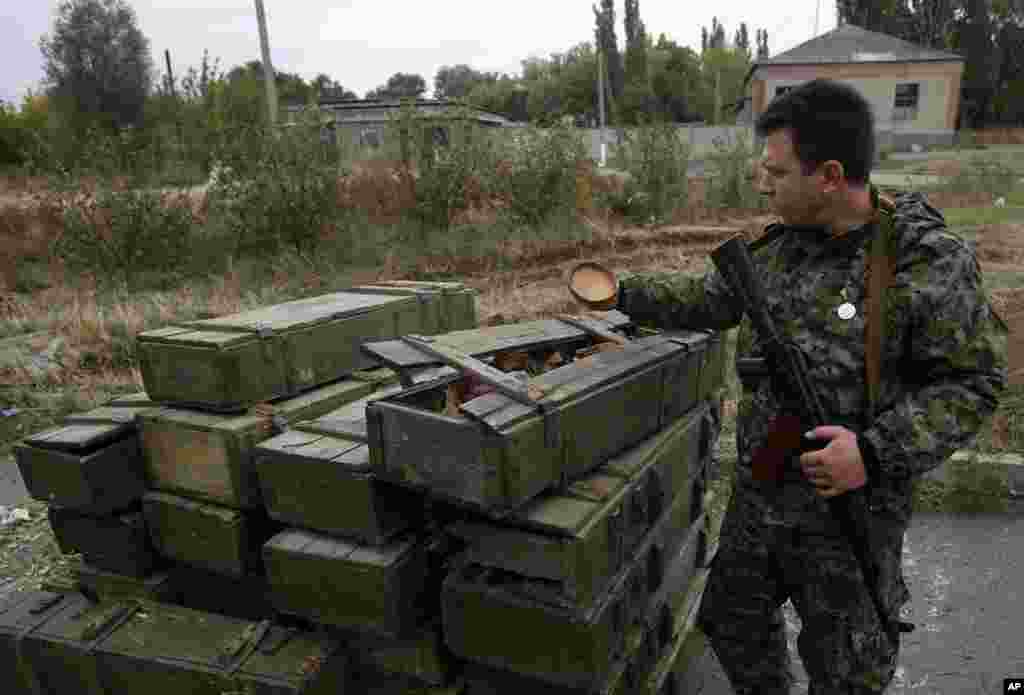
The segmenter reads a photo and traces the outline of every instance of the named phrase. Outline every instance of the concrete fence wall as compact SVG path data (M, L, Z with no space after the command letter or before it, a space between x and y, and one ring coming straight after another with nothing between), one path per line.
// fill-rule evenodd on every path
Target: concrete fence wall
M699 159L704 158L709 153L714 151L716 139L721 139L728 143L740 137L745 137L748 143L753 141L754 135L752 126L708 126L681 124L676 127L680 140L690 146L690 158ZM592 158L599 162L601 151L600 147L602 140L607 146L607 153L610 158L615 147L623 141L622 130L607 128L603 129L585 129L584 141L587 145Z

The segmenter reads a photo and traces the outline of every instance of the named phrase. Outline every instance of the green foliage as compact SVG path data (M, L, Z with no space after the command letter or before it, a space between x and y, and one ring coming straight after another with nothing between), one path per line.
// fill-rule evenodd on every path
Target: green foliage
M398 72L391 76L386 84L366 93L366 99L389 99L420 98L427 90L426 80L420 75L409 73Z
M140 125L146 97L150 90L152 65L148 41L139 28L134 10L122 0L66 0L58 6L52 34L43 38L40 43L46 77L59 106L70 123L79 128L91 123L102 123L105 127Z
M653 123L625 132L626 142L616 149L614 161L617 168L630 174L626 188L625 205L618 211L630 221L637 223L661 223L669 221L675 213L687 205L688 185L687 173L689 156L689 149L680 139L678 129L670 123Z
M336 149L320 142L320 116L314 108L302 123L271 132L257 126L238 129L218 147L218 159L222 164L210 189L210 199L215 223L231 240L232 254L273 252L286 245L300 254L311 253L324 233L338 233L343 224L338 203L337 183L339 172Z
M402 159L416 166L418 173L411 182L415 200L411 215L417 226L420 248L430 248L433 233L447 234L451 229L457 215L468 208L475 187L482 195L490 190L497 164L497 154L494 140L473 119L471 112L465 106L448 109L438 117L421 116L408 101L389 129L393 134L389 139L402 141ZM408 169L403 176L413 176Z
M578 168L587 155L583 142L574 128L558 125L546 130L528 128L517 131L508 152L508 170L500 180L501 190L508 203L503 212L507 221L537 233L556 218L570 223L577 218L576 191L576 179Z
M142 278L152 278L163 283L179 279L192 248L193 233L197 223L187 199L149 190L131 189L123 191L103 190L95 194L83 188L66 198L63 208L63 230L54 247L54 253L70 270L94 275L99 283L137 287Z
M700 63L700 57L689 47L679 45L662 34L650 52L649 66L653 93L660 112L669 120L675 122L695 121L699 100L698 96L703 88Z
M33 107L32 97L28 97L20 111L0 100L0 165L9 165L22 166L28 164L36 158L40 142L43 136L46 123L45 107L41 112Z
M714 138L714 151L708 155L707 160L713 173L707 180L706 201L710 207L749 209L759 209L764 204L752 183L752 163L757 154L747 135L741 131L735 135L725 138Z

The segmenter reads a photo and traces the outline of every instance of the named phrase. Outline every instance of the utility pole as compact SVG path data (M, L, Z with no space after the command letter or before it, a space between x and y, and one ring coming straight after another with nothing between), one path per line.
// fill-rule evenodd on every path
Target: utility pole
M276 124L277 116L277 97L274 71L271 63L269 43L263 0L255 0L255 5L259 29L267 101L269 124L272 128Z
M167 71L167 84L169 92L172 97L176 96L175 85L169 50L165 48L165 59Z
M605 131L606 124L605 109L604 76L604 60L603 53L598 46L598 85L599 107L600 143L600 164L603 168L606 163L606 154Z

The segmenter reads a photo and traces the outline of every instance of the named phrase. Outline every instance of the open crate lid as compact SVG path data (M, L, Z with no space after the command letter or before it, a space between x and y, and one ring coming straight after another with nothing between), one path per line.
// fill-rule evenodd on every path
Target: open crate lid
M434 337L434 341L469 355L482 359L504 351L526 351L547 347L556 348L561 344L586 337L588 333L581 328L557 319L545 319L534 321L450 332ZM439 360L400 339L366 342L362 347L363 351L387 366L397 369L405 369L440 364ZM628 316L618 311L609 311L599 318L589 319L605 330L619 330L629 327L632 323Z

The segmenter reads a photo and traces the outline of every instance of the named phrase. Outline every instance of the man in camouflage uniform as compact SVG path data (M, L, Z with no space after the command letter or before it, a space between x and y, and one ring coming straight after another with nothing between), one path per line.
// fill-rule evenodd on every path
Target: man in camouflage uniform
M698 619L738 694L787 694L791 681L781 604L790 598L803 624L797 643L814 695L882 692L893 678L898 648L882 628L856 559L827 504L829 498L852 491L865 499L871 552L878 569L877 589L889 618L896 619L909 596L901 571L902 543L910 516L914 479L972 442L985 419L993 413L1006 380L1006 326L991 308L973 250L946 228L942 215L918 193L895 197L893 279L886 293L887 310L876 416L870 419L865 381L865 270L877 225L874 216L877 198L867 181L875 150L873 118L868 104L855 90L834 82L814 80L774 100L755 125L766 146L757 185L781 220L751 245L751 255L766 292L769 312L781 330L802 350L830 425L812 431L824 449L793 458L780 481L764 482L752 478L752 455L764 444L775 417L787 410L769 378L747 379L738 405L736 482ZM700 279L671 273L621 274L618 308L639 322L666 328L738 329L737 358L765 356L761 343L715 270Z

